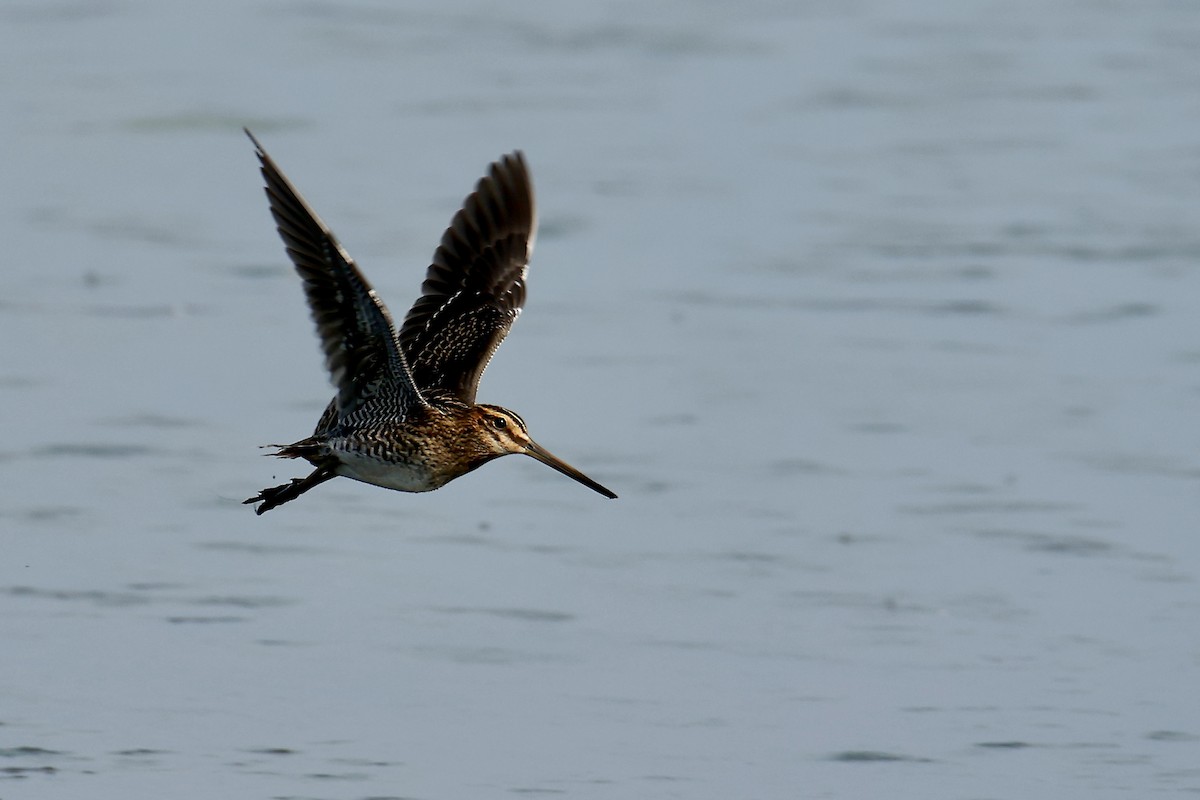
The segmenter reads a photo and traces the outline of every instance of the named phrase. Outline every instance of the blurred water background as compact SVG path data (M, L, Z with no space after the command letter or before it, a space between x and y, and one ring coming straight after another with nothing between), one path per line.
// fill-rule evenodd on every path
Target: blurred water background
M1139 798L1200 792L1200 542L1200 458L1200 5L1188 0L843 0L649 3L9 0L0 5L0 229L3 241L0 384L0 798L476 798L547 795L586 798ZM340 237L398 316L406 311L444 226L491 159L522 147L534 171L542 219L526 311L484 378L479 399L518 409L539 441L622 495L611 503L528 459L503 459L431 495L406 495L339 480L259 519L239 501L304 469L263 458L257 446L305 436L330 395L302 295L271 224L244 124L250 126Z

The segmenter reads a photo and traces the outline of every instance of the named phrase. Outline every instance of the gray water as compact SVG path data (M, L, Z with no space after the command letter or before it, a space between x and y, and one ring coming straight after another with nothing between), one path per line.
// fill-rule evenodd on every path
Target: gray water
M1200 792L1200 550L1196 525L1200 503L1200 5L1188 0L654 3L10 2L0 5L0 231L3 241L0 484L0 798L475 798L556 795L585 798L1139 798ZM244 125L250 126L347 245L396 315L406 311L443 227L491 158L522 147L535 173L542 219L526 311L484 378L480 399L518 409L539 441L622 495L609 502L528 459L506 458L428 495L403 495L339 479L260 519L239 501L304 469L262 457L258 445L305 436L330 394L299 286L272 228Z

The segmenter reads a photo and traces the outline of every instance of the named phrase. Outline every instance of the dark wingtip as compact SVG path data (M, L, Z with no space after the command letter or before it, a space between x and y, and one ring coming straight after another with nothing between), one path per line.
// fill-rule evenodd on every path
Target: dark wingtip
M254 135L249 129L248 127L243 126L243 131L252 142L255 146L258 151L264 151L261 144Z

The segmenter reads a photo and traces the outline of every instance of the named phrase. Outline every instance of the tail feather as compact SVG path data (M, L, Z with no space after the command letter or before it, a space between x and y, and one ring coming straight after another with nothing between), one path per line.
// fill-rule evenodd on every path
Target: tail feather
M264 445L263 448L277 448L277 452L267 454L275 457L292 459L301 458L308 460L315 465L323 454L321 445L314 437L286 445L274 444Z

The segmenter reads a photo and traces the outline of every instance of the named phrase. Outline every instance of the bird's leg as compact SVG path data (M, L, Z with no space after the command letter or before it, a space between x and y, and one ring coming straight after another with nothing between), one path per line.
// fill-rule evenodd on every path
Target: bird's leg
M293 478L289 483L278 486L264 489L256 496L243 501L243 504L263 503L255 509L256 514L260 515L271 509L295 499L307 491L337 475L330 466L323 466L318 468L305 478Z

